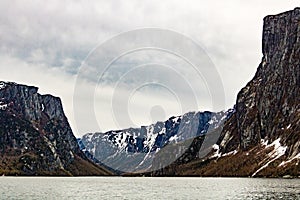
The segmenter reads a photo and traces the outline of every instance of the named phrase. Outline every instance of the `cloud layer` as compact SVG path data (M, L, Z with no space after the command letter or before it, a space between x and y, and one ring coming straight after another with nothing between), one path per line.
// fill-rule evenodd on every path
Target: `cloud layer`
M297 2L293 1L266 0L242 1L235 0L223 1L218 0L206 1L178 1L174 0L158 1L147 1L133 0L129 2L120 0L108 1L55 0L50 2L36 1L12 1L5 0L0 2L0 79L39 86L41 93L50 93L62 97L65 110L76 135L78 136L90 131L124 128L126 120L118 126L111 113L112 108L110 96L115 88L109 83L103 88L97 89L95 95L95 114L97 118L98 126L89 122L85 115L75 121L73 105L73 94L76 77L82 62L95 47L118 34L138 28L153 27L172 30L183 34L200 44L212 60L222 79L226 97L225 102L225 109L233 106L236 95L240 88L248 82L254 74L261 57L261 43L262 21L264 16L292 9L297 6ZM181 114L189 109L210 109L208 95L203 100L208 107L197 106L182 110L171 93L161 88L162 93L150 93L144 89L134 93L127 107L130 118L133 126L152 122L155 110L159 110L157 99L162 99L160 105L163 109L166 118L170 115ZM147 52L142 55L133 54L126 59L120 60L118 64L123 67L130 62L134 65L152 61L161 62L156 54ZM91 80L84 80L81 87L83 95L86 88L95 89L95 83ZM173 58L163 57L168 59L168 65L173 66L181 62ZM196 93L206 94L205 87L200 87ZM181 84L174 87L184 93L185 88L180 88ZM83 96L81 100L83 105L88 102ZM190 75L188 80L194 84L194 79ZM168 77L169 82L174 82L173 77ZM182 74L189 73L189 70L183 70ZM117 75L117 71L113 71L109 74ZM134 76L143 77L142 73ZM81 112L85 112L83 107ZM200 85L204 83L200 81Z

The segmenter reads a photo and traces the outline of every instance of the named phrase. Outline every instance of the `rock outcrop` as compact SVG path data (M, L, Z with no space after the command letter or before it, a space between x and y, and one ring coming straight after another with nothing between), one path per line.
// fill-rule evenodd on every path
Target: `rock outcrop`
M263 57L260 65L254 78L238 94L236 106L237 124L237 128L241 138L240 144L242 149L248 149L260 143L261 139L269 140L270 143L280 137L282 145L291 145L292 150L296 140L292 138L290 133L299 136L300 134L300 81L300 8L295 10L277 15L273 16L268 16L264 19L263 38L262 47L263 45ZM290 151L287 155L291 155L295 152Z
M300 83L300 8L295 8L294 10L275 15L265 17L264 20L262 49L263 57L261 62L254 77L238 94L236 104L236 111L226 122L219 140L214 151L203 161L195 158L192 162L180 166L176 168L176 175L225 176L263 176L274 177L287 175L300 176Z
M0 173L12 175L106 175L111 174L109 171L90 162L80 150L63 110L62 104L59 98L49 95L39 95L37 87L27 86L9 82L0 82Z

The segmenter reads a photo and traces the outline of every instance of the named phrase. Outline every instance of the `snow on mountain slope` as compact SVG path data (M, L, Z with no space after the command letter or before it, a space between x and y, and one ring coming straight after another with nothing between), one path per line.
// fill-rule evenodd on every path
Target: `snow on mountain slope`
M168 145L180 143L204 134L221 126L224 122L234 111L233 108L229 110L216 113L206 111L204 112L190 112L180 116L170 118L164 122L159 122L146 126L142 126L139 128L132 128L121 130L111 131L104 133L89 133L83 136L80 141L85 147L84 151L86 151L93 155L98 161L116 170L126 172L131 172L144 171L150 168L155 154ZM174 160L177 158L174 155Z

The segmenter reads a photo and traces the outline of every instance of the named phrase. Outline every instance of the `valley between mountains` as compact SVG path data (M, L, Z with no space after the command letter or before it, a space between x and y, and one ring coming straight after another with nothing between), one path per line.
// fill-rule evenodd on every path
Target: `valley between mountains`
M300 7L290 11L265 17L262 38L262 58L254 77L240 91L237 96L236 103L231 110L217 112L199 111L186 113L180 116L174 116L165 121L138 128L130 128L122 130L115 130L104 133L87 133L81 138L76 139L65 115L60 99L51 95L42 95L38 93L38 88L9 82L0 82L0 174L11 175L52 175L75 176L101 175L148 176L218 176L241 177L300 177L300 32Z

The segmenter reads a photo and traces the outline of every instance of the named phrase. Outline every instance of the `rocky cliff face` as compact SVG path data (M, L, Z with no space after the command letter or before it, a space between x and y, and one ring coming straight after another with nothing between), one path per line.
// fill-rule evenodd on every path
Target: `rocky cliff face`
M264 18L263 36L263 57L261 62L254 77L238 94L236 104L236 111L232 117L226 122L220 138L218 142L215 146L215 152L210 155L205 162L199 160L184 166L177 170L177 174L186 175L221 176L282 176L287 174L296 176L300 176L300 103L300 7L293 10L276 15L268 16Z
M0 161L0 171L5 174L34 175L45 175L49 174L58 175L93 175L110 174L105 169L101 169L87 160L87 159L80 150L63 110L60 98L49 95L41 95L37 93L39 88L13 83L0 82L0 152L1 156Z
M238 131L241 137L241 149L247 149L260 143L261 139L269 140L271 142L280 137L282 145L292 145L288 155L291 155L295 152L291 149L297 150L299 146L291 136L290 132L299 136L300 108L300 40L300 8L293 11L274 16L268 16L264 19L263 38L263 56L262 61L253 80L248 83L239 93L237 99L237 125Z
M296 8L295 10L272 16L268 16L264 18L263 39L263 57L254 78L238 94L236 105L236 122L233 128L229 126L224 129L225 135L228 128L229 129L235 128L240 138L239 147L243 150L247 150L260 144L262 140L271 143L280 138L280 144L289 147L286 152L286 156L291 157L295 156L299 153L300 145L300 78L300 8ZM229 148L227 144L226 138L223 142L222 148Z

